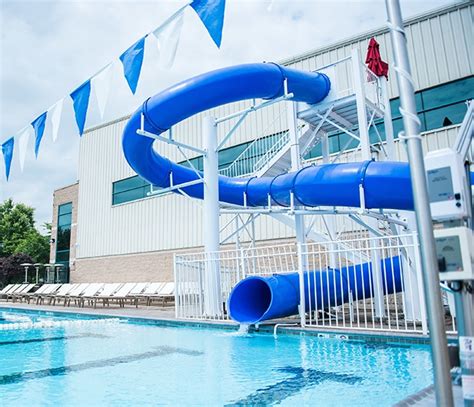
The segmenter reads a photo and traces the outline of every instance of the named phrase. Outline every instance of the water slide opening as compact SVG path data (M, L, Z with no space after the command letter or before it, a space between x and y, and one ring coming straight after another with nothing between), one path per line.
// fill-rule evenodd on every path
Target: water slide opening
M272 295L271 290L267 282L263 279L259 277L249 277L235 286L229 299L229 307L232 319L240 323L250 323L248 324L259 322L270 307L272 300Z

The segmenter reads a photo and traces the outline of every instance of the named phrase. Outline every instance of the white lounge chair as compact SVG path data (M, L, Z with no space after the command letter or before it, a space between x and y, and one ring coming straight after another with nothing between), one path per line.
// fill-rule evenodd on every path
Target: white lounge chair
M103 299L103 306L105 306L106 300L114 294L124 283L107 283L103 285L101 290L92 295L88 296L84 295L83 297L82 306L84 306L86 300L88 303L88 305L93 305L94 308L96 308L97 300Z
M96 295L97 293L101 291L104 285L103 283L89 283L91 284L87 284L86 288L79 293L73 296L73 295L67 296L68 300L67 302L69 307L72 298L73 301L74 300L75 305L78 305L79 307L83 307L85 302L86 298Z
M128 299L130 299L131 303L138 307L138 301L141 295L143 294L150 283L146 282L148 283L137 283L133 289L131 290L127 296Z
M8 293L15 285L16 284L9 284L6 286L1 290L0 291L0 298Z
M45 284L47 287L44 291L38 294L35 292L36 303L39 304L43 304L44 300L49 296L53 294L57 291L58 291L62 284L58 284L57 283L53 284Z
M17 284L15 288L11 289L10 292L7 293L6 297L7 303L9 298L12 298L13 294L18 294L20 293L28 287L28 284Z
M33 284L25 284L27 285L19 290L17 290L13 293L7 295L7 302L9 297L12 299L12 302L16 302L16 300L20 300L22 303L24 296L32 291L36 285L36 284L31 283Z
M31 293L26 294L22 297L29 303L30 303L31 299L35 298L39 295L48 290L51 289L51 284L44 284L41 286L35 291Z
M7 294L11 294L17 290L23 285L21 284L10 284L0 293L0 297L6 297Z
M102 300L104 304L109 305L110 300L115 301L113 300L117 301L120 307L124 307L127 297L136 285L136 283L124 283L121 287L108 297L102 297Z
M157 282L159 283L150 283L145 289L142 293L136 296L136 301L137 303L139 299L145 299L146 306L150 304L150 300L152 296L156 295L159 290L163 287L165 283L161 282Z
M65 299L69 292L70 292L79 284L74 284L68 283L62 285L59 290L53 294L47 296L49 300L49 304L52 305L56 305L56 301L60 301L61 299Z
M77 297L78 297L83 294L86 289L90 286L90 283L79 283L75 285L75 287L70 290L64 297L64 299L63 306L70 305L71 300L73 299L76 301Z
M149 302L148 306L149 304L150 306L154 299L160 299L162 302L163 307L167 301L173 299L174 299L174 292L175 286L174 282L168 282L163 285L156 294L151 296Z

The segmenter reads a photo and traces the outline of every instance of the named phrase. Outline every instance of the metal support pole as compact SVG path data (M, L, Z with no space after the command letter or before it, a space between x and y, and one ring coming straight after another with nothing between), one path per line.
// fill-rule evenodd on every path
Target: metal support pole
M393 161L396 160L394 137L393 124L391 110L387 79L383 77L379 78L381 86L383 102L384 106L384 127L386 139L386 148L388 159Z
M328 134L324 133L321 139L322 152L323 164L330 164L330 154ZM329 215L324 217L330 238L331 242L335 240L336 235L335 216ZM336 251L337 247L335 243L331 243L328 247L330 251L329 256L329 267L334 268L338 267L336 255Z
M356 97L356 101L358 121L360 144L362 152L362 160L370 160L371 156L370 151L370 143L368 131L366 98L364 85L365 81L362 70L362 66L359 48L354 48L351 55L354 79L354 88Z
M203 219L203 238L206 257L205 290L205 302L204 311L207 316L218 316L222 315L222 300L220 280L219 261L219 202L218 177L217 128L213 117L204 117L202 124L202 131L203 145L205 153L203 156L204 180Z
M356 98L359 133L362 160L371 160L371 155L369 134L367 108L365 89L364 85L366 80L362 67L361 59L359 49L355 48L352 52L352 62L354 78L354 86ZM372 265L371 270L374 283L374 300L376 317L380 318L385 315L385 307L383 290L382 271L380 267L380 251L377 247L377 241L370 239L372 258ZM378 230L378 222L373 219L368 219L367 223L372 230Z
M422 272L431 342L432 354L434 369L434 387L436 391L437 406L453 406L453 397L447 343L444 322L444 315L440 291L440 286L438 266L426 180L426 175L420 133L420 122L417 116L414 85L411 73L400 5L398 0L386 0L386 5L391 38L394 52L395 68L397 74L400 97L400 110L403 120L408 157L409 161L417 225L420 240Z
M304 219L304 215L300 214L294 214L296 237L298 252L298 267L300 291L300 303L299 307L300 323L303 328L306 324L304 278L304 273L307 269L307 260L304 247L306 239ZM297 119L297 105L293 101L287 109L287 115L289 130L289 137L291 145L291 171L298 171L301 167L301 162L298 136Z

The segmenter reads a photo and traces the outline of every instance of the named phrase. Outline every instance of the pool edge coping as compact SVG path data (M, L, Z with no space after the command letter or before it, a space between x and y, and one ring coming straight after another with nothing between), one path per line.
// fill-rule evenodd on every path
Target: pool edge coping
M306 335L329 339L356 341L363 341L393 344L398 344L429 345L430 341L429 336L414 335L406 332L393 332L357 331L353 330L343 331L320 328L281 326L278 330L279 334L294 335ZM99 318L116 318L122 320L126 320L132 323L141 323L149 325L156 325L176 327L206 328L211 329L232 330L236 331L240 327L237 323L217 321L197 321L163 317L143 316L118 315L100 312L100 310L95 312L90 312L79 310L54 310L42 308L30 307L16 307L12 304L0 303L0 310L23 311L40 313L65 314L73 314ZM251 327L249 333L258 333L273 334L275 324L271 322L258 325L258 329ZM456 341L456 336L447 336L450 343Z

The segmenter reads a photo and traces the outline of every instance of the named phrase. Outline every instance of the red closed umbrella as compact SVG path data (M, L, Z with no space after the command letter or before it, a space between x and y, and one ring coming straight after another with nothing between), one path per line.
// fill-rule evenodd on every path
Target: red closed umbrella
M388 79L388 64L382 60L380 53L379 46L375 38L371 38L369 42L365 63L367 64L369 69L379 77L384 76Z

